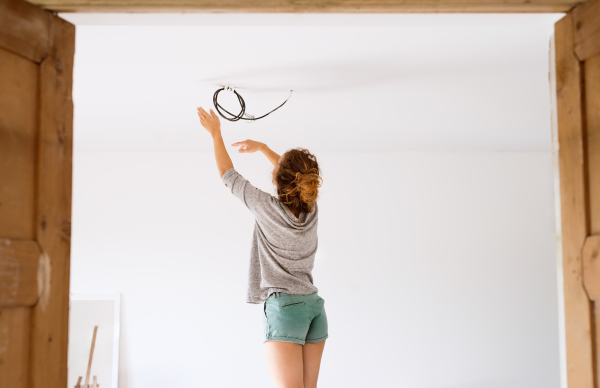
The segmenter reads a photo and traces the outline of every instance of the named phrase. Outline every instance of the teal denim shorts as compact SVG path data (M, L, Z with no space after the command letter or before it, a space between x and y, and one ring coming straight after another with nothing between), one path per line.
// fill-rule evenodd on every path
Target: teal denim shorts
M264 342L269 341L280 341L297 343L303 345L306 343L315 343L323 341L328 338L328 324L324 306L325 300L315 293L306 295L297 295L280 292L274 292L264 301L264 315L263 319L264 337Z

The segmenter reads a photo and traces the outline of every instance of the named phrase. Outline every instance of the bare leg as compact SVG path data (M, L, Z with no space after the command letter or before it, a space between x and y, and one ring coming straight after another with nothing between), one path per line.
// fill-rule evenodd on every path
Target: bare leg
M289 342L275 341L264 341L267 364L273 382L276 388L304 388L303 377L303 345Z
M316 388L320 368L321 360L326 340L316 343L306 343L303 347L302 351L303 355L303 366L304 388Z

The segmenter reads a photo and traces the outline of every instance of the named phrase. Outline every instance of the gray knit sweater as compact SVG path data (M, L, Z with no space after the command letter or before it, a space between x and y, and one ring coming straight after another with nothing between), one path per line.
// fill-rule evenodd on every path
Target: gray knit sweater
M275 197L255 187L232 167L223 174L222 180L235 196L239 198L254 215L255 221L250 258L247 297L247 303L261 303L273 292L283 292L302 295L314 293L319 290L313 284L312 271L318 244L317 234L318 214L318 208L316 204L312 213L300 213L300 222L284 203Z

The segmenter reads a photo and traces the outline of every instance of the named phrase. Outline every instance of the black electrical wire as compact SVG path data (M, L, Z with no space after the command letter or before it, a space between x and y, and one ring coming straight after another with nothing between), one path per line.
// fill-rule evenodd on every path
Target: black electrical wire
M227 89L224 87L223 88L216 90L213 96L213 103L218 113L225 119L229 121L237 121L242 120L253 121L264 118L278 109L284 105L289 99L291 95L292 91L290 89L290 96L280 105L276 108L260 117L255 117L251 115L245 113L246 108L245 101L237 91L231 88L226 88L233 92L237 97L240 104L241 111L236 115L235 115L228 111L224 108L218 103L218 94L222 91ZM229 115L229 117L224 114L223 112Z

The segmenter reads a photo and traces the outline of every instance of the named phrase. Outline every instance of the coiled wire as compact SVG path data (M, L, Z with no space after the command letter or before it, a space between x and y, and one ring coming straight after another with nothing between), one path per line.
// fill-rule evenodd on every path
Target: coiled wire
M291 96L293 90L290 90L290 94L286 100L280 105L271 111L259 117L255 117L246 113L245 114L246 106L245 101L237 91L232 88L227 87L227 89L231 91L235 94L237 98L241 108L240 112L236 115L228 111L218 103L218 96L221 91L226 90L226 87L216 90L213 96L213 103L218 113L225 119L233 122L241 120L246 120L252 122L256 120L261 119L267 116L283 106L287 102Z

